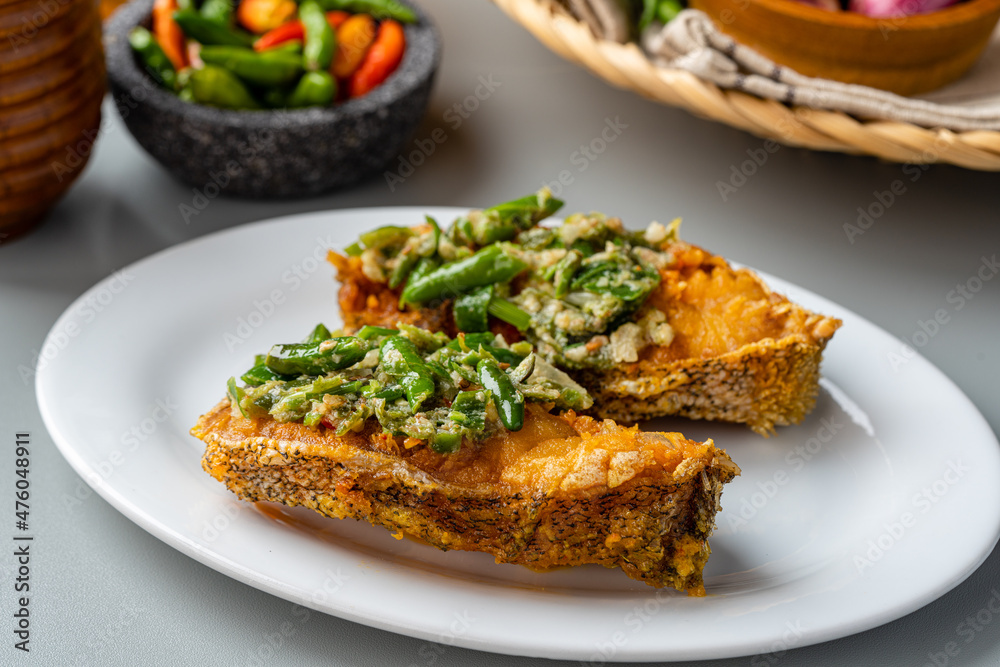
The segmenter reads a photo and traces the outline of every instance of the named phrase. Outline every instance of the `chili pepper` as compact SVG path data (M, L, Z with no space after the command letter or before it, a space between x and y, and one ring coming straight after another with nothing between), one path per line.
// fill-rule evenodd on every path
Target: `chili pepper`
M494 285L490 284L476 289L457 298L453 305L453 314L456 327L459 331L470 332L482 332L488 330L488 308L493 296Z
M255 41L254 50L261 51L271 49L280 44L293 40L303 41L305 32L301 21L297 19L287 22L267 32ZM331 11L326 13L327 20L332 29L336 29L351 15L343 11Z
M486 394L481 391L464 391L457 394L451 406L450 419L459 423L474 431L481 431L485 428L486 406Z
M204 0L199 10L200 15L207 19L212 20L223 25L227 26L231 25L233 17L233 9L232 0Z
M312 106L329 106L336 97L337 83L327 71L307 72L303 75L287 100L287 108L302 108Z
M555 289L555 294L556 298L562 298L568 294L574 274L581 264L582 258L582 254L575 250L569 250L566 255L562 258L553 266L552 279Z
M380 363L384 371L400 381L411 409L414 413L418 411L422 403L434 394L435 388L433 373L421 357L415 345L407 339L401 336L393 336L386 339L382 344L380 350Z
M192 71L189 82L193 97L196 102L212 106L231 109L260 109L259 105L242 82L234 74L223 68L212 65L206 65L202 68Z
M377 28L374 20L369 14L355 14L342 23L337 30L337 48L331 70L332 74L338 78L344 79L350 76L360 65L375 38Z
M482 359L477 365L477 370L480 382L484 388L491 392L502 423L509 431L518 431L523 427L524 413L524 397L514 386L507 374L492 359Z
M187 61L184 48L185 40L185 34L173 17L177 4L176 0L155 0L152 12L152 31L158 43L177 71L187 66Z
M417 17L414 11L397 0L320 0L322 7L327 10L334 9L345 10L354 14L365 13L370 14L380 19L394 19L403 23L416 23Z
M331 334L327 327L321 323L317 325L303 341L303 343L318 343L331 338Z
M418 248L418 252L421 256L428 257L434 256L437 252L441 235L441 229L438 223L433 217L426 215L425 218L426 222L431 228L431 235L425 238Z
M358 68L350 77L348 89L350 98L359 97L365 95L388 78L401 62L405 48L405 34L401 24L389 18L380 24L376 37Z
M407 227L387 225L365 233L360 235L359 240L364 249L375 248L381 248L406 239L413 235L413 231Z
M411 272L409 278L411 282L419 280L433 272L440 266L440 262L431 257L424 257L419 260L417 264Z
M301 58L303 50L303 40L293 39L291 40L285 41L271 48L260 52L278 52L293 53Z
M411 270L407 279L408 283L412 283L417 281L436 270L440 266L440 262L432 257L422 257L417 262L415 267ZM398 306L401 310L405 307L406 303L401 295Z
M262 362L255 365L241 376L241 379L245 384L254 386L263 384L272 380L278 380L287 381L293 379L294 376L285 375L276 373L270 369Z
M336 44L336 36L329 24L323 11L315 0L306 0L299 6L299 16L304 28L305 38L303 56L305 69L312 71L324 71L330 68Z
M564 202L552 196L547 187L530 195L485 209L484 212L488 217L492 217L504 223L513 224L519 231L532 227L544 219L551 216L563 206Z
M402 302L416 304L445 296L452 296L466 292L474 288L495 283L505 283L526 268L527 264L521 260L508 254L498 245L491 245L478 251L470 257L446 265L416 280L411 278L401 296Z
M457 452L461 448L462 438L461 433L439 430L432 437L429 441L430 447L435 452L443 454Z
M338 29L346 20L352 16L352 14L346 11L338 10L326 11L327 20L333 30Z
M256 34L261 34L285 24L294 16L297 6L294 0L240 0L237 15L240 24L250 31ZM205 0L206 4L212 0ZM204 15L204 5L202 11Z
M259 53L247 48L228 46L205 46L201 49L200 57L206 63L225 67L246 82L261 86L279 86L296 80L302 72L302 58L296 54L277 50Z
M177 73L172 63L152 34L145 27L137 26L129 34L129 41L132 48L139 56L148 74L161 85L171 90L177 90Z
M251 34L217 23L202 16L196 11L191 9L177 11L173 13L173 18L183 31L186 36L199 42L203 45L221 45L251 47L254 39Z
M395 289L405 281L419 261L425 257L430 257L436 254L441 233L440 226L432 217L426 216L427 221L431 228L430 233L417 237L411 237L398 255L395 265L389 279L388 284L391 289Z
M398 257L388 282L389 289L394 289L404 282L406 278L412 271L421 258L415 247L408 247L403 249Z
M463 216L456 220L450 232L454 241L461 243L470 243L481 246L513 239L519 232L535 226L539 222L555 213L564 203L560 200L553 197L548 189L542 189L536 193L480 211L476 216Z
M346 336L315 343L307 343L273 346L267 356L265 363L274 372L287 375L318 375L346 368L362 360L368 352L369 347L367 343L355 337Z
M373 398L377 398L392 402L403 397L405 393L401 386L393 386L381 390L373 394Z
M395 329L380 327L372 325L364 325L355 335L359 338L366 340L377 337L399 335L399 330Z
M293 20L285 23L267 32L255 41L253 47L257 51L262 51L270 49L287 42L291 40L304 40L304 30L301 22L297 20Z

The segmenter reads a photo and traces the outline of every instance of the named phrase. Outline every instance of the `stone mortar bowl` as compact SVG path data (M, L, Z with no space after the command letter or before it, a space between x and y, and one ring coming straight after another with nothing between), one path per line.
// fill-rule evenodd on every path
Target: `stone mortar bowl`
M128 42L128 34L135 25L149 26L153 0L134 0L116 12L105 25L104 34L108 79L114 102L127 127L140 145L178 179L191 185L210 198L220 194L259 198L282 198L308 196L351 185L380 171L401 152L424 114L441 55L440 39L425 13L408 2L418 15L418 23L405 26L406 50L399 68L382 84L364 96L331 107L293 110L227 110L186 102L154 83L141 67Z

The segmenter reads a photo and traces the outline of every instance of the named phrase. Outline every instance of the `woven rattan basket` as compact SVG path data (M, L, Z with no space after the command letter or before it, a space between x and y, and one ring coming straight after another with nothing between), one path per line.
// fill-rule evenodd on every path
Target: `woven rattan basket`
M945 129L928 129L907 123L887 121L866 121L838 112L790 106L737 91L724 90L685 71L655 66L635 43L622 44L597 39L587 27L573 18L555 0L492 0L507 14L527 29L546 46L569 61L580 64L615 86L631 90L656 101L683 108L697 115L728 124L763 138L773 139L783 144L819 150L871 155L901 163L947 163L978 170L1000 171L1000 131L953 132Z

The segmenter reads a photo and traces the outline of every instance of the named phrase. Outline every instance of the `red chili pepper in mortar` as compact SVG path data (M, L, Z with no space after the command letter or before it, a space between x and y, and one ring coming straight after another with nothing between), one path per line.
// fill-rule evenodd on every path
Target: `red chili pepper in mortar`
M401 62L405 48L405 37L404 30L400 23L390 19L382 22L375 40L366 54L361 64L350 78L348 85L350 98L354 98L365 95L388 78Z
M263 34L253 45L255 51L264 51L292 40L304 40L304 29L300 20L296 19L285 23ZM336 29L351 15L347 12L336 10L325 13L331 28Z

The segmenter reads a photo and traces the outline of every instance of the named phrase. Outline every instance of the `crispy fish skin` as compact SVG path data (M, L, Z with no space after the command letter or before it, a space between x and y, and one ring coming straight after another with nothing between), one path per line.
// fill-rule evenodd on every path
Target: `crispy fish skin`
M557 417L532 404L523 430L464 446L458 454L439 455L424 447L404 450L371 419L362 431L338 437L324 428L313 430L301 424L234 416L226 399L199 420L191 433L207 444L202 467L242 499L305 506L331 518L354 518L413 536L440 548L488 552L500 563L515 563L538 569L591 563L620 568L629 576L656 587L669 586L696 596L704 595L702 571L710 553L708 538L712 530L723 485L740 472L736 464L710 441L698 444L678 434L653 434L569 413Z
M708 359L692 359L661 363L649 361L623 365L607 371L580 371L573 374L576 380L588 389L595 401L594 412L601 417L628 423L666 415L746 424L756 432L766 436L774 431L775 427L799 423L814 408L819 390L819 372L823 346L803 335L790 335L777 340L771 339L744 346L733 352Z
M779 426L799 423L815 406L823 350L842 321L814 313L775 293L751 270L732 268L725 259L680 240L664 247L676 258L672 266L660 270L661 283L647 302L663 311L676 335L669 346L652 345L643 350L636 361L621 363L610 369L588 369L569 373L594 396L593 415L627 423L667 415L747 424L754 431L766 436ZM339 303L346 327L359 327L367 324L391 326L398 320L415 319L422 326L455 335L449 301L417 310L398 311L398 294L383 284L368 279L362 272L359 260L329 253L341 283ZM503 334L511 341L512 328L504 324Z

